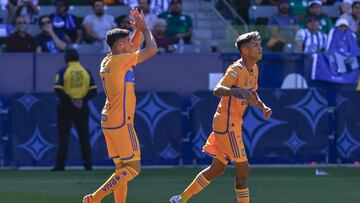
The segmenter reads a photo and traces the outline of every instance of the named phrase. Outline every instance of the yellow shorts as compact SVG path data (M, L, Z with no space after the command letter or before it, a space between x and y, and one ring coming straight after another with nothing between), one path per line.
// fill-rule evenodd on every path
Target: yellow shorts
M203 151L214 158L216 158L225 164L226 164L230 161L232 161L238 163L247 161L247 158L245 149L242 138L242 133L241 129L236 131L228 131L227 133L223 134L219 134L212 132L203 148Z
M116 129L103 129L109 157L115 161L113 162L128 162L140 160L140 147L137 135L132 124L126 124L124 127Z

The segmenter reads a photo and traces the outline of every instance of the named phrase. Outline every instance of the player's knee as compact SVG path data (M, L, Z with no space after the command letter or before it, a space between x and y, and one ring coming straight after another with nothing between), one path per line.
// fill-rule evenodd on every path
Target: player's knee
M217 170L217 176L221 176L225 173L225 169L227 168L223 167L219 167Z
M212 166L211 165L210 170L212 173L214 177L220 176L224 174L226 167L218 166Z

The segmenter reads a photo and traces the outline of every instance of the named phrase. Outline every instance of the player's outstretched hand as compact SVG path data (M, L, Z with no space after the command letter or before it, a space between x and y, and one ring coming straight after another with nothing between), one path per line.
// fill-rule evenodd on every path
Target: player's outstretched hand
M131 26L135 29L138 30L142 31L146 29L147 29L147 25L145 19L143 11L138 12L140 11L136 8L134 8L130 11L131 17L132 15L133 20L130 21Z
M266 107L263 112L264 114L264 119L266 120L270 119L270 117L272 114L272 109L268 107Z

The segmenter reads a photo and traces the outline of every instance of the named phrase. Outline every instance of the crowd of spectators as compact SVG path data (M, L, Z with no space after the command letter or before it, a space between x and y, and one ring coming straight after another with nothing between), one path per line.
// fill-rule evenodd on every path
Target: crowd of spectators
M192 31L193 25L191 17L182 13L182 9L183 5L182 0L92 0L91 3L93 13L89 13L82 18L70 13L71 0L54 0L54 13L39 16L39 4L38 0L17 0L16 4L11 1L5 0L1 0L1 6L7 17L2 20L2 24L6 30L1 37L5 39L4 51L9 52L52 52L50 53L63 52L68 47L75 47L80 44L89 44L100 45L104 47L104 52L109 51L108 47L104 42L107 30L117 27L133 31L130 23L131 19L128 13L119 13L119 16L114 16L106 13L106 7L115 4L136 7L144 12L148 27L154 34L159 46L160 52L173 52L175 45L180 42L186 44L191 42ZM27 30L29 24L35 25L39 26L40 33L32 36ZM0 25L0 36L2 31Z
M31 52L35 51L42 52L61 52L73 44L90 44L101 45L105 47L104 51L108 51L104 42L107 30L116 27L132 30L130 23L130 16L126 13L119 13L118 17L106 13L106 6L121 5L138 8L144 12L148 27L153 33L159 45L161 52L174 52L180 44L192 44L193 22L191 16L182 13L183 4L182 0L88 0L94 11L82 17L77 17L75 13L69 13L72 0L54 0L54 12L49 15L39 16L39 0L0 0L1 11L7 15L2 15L2 23L0 27L0 37L6 37L4 51L13 52ZM277 12L263 23L270 35L265 36L264 45L269 51L307 53L312 53L326 50L326 46L331 43L332 37L328 37L330 32L341 25L348 28L348 32L352 32L356 42L360 43L360 0L247 0L242 2L231 0L235 8L246 6L247 11L253 5L271 5L276 6ZM331 18L322 12L323 4L330 5L337 5L339 14L338 18ZM38 25L41 31L38 35L32 36L26 31L29 24ZM251 19L251 15L246 17L249 24L257 24L256 19ZM33 50L35 39L36 49Z
M345 43L356 42L355 45L360 43L360 28L359 24L360 20L360 0L274 0L255 0L248 3L253 6L260 5L276 5L278 12L269 18L268 18L264 26L268 26L270 35L266 41L266 47L271 51L305 53L312 53L325 51L328 44L339 43L339 41L333 42L334 37L327 37L340 27L348 28L347 32L352 32L352 34L346 36L353 39L345 41ZM331 18L322 12L322 6L325 4L338 6L339 17ZM256 18L252 23L250 17L249 19L249 23L257 24Z

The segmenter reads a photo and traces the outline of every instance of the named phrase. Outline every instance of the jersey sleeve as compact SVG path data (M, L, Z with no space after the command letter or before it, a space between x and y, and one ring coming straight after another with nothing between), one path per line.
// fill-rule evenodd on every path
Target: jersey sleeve
M118 63L121 63L122 65L129 66L136 66L138 62L139 51L135 51L137 52L127 53L129 54L123 54L113 55L113 59Z
M239 73L236 71L234 67L230 66L227 70L225 74L221 80L220 80L219 84L226 87L231 88L234 84L235 86L238 76L239 78Z
M254 71L255 75L255 79L254 84L252 88L252 91L255 92L258 90L258 67L256 64L255 73Z

